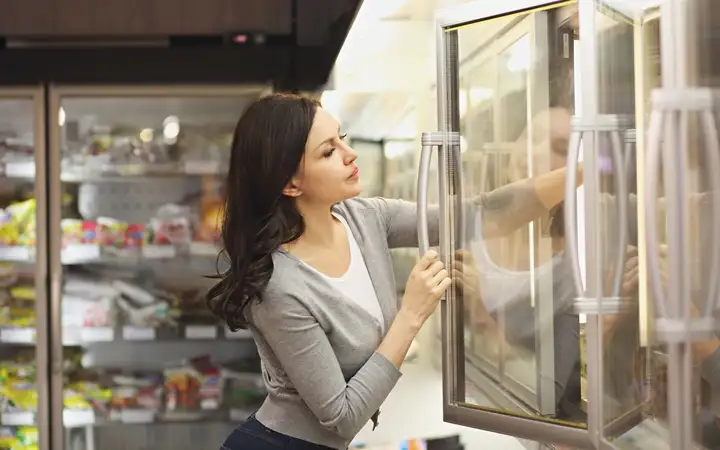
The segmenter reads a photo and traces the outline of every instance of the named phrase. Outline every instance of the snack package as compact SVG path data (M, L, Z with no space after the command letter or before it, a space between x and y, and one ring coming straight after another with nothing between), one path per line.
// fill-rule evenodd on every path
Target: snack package
M95 244L99 243L98 234L98 223L91 221L85 221L77 219L63 219L61 222L61 226L63 237L62 241L64 246L70 245L87 244Z
M142 244L145 239L145 226L140 224L129 224L126 230L125 241L125 247L130 250L139 250L142 248Z
M104 217L100 217L97 221L98 239L99 243L104 246L113 248L122 249L126 248L126 235L129 224L127 223Z
M188 208L173 204L169 204L161 207L155 217L151 218L146 234L146 238L147 244L162 246L166 245L181 246L187 246L191 243L192 239L190 223L190 213Z
M182 367L165 370L165 407L167 411L213 411L218 409L222 403L223 378L220 368L212 364L208 356L194 358Z
M190 367L180 367L182 368L168 369L165 372L165 409L170 412L199 410L200 402L200 395L199 393L201 384L198 373Z
M14 203L0 211L0 245L7 246L14 246L23 245L25 246L34 245L36 226L35 220L36 204L35 199L30 199L25 201Z

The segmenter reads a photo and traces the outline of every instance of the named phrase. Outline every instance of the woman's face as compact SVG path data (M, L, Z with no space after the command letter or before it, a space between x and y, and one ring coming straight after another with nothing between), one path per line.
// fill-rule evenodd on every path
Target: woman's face
M571 113L564 108L551 108L534 117L532 125L533 129L532 158L535 173L555 170L566 166L569 140L571 132ZM524 178L528 176L527 146L527 134L517 141L522 149L515 155L514 162L517 178Z
M299 200L316 204L326 204L330 205L359 195L361 191L361 186L358 167L355 163L357 155L353 150L343 139L338 122L324 109L318 107L306 144L305 152L297 176L293 179L293 183L296 187Z

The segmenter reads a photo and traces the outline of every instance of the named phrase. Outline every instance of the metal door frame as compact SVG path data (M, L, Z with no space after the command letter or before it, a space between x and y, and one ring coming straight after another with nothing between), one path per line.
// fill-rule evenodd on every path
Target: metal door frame
M61 256L62 231L60 225L62 218L62 207L61 196L62 188L61 167L62 163L61 150L61 132L58 120L50 120L48 124L48 140L49 156L47 164L47 179L50 192L56 192L47 199L49 223L48 227L50 285L49 300L49 354L51 370L49 381L51 386L50 419L52 424L51 449L62 450L67 447L63 414L63 329L61 320L63 271ZM272 92L271 86L254 84L220 85L136 85L61 85L49 84L47 88L47 115L58 117L63 99L70 97L93 98L158 98L169 97L192 98L220 98L232 96L261 96ZM86 440L92 441L94 425L88 425L86 429ZM88 442L88 449L94 449L93 442Z
M36 238L34 255L36 332L35 343L36 377L35 387L38 393L38 405L35 419L39 434L39 450L50 450L50 406L48 374L49 370L49 348L47 344L49 336L48 323L48 271L47 196L47 173L45 89L41 86L33 87L0 87L0 100L24 100L33 102L33 136L35 171L34 192L36 202Z
M552 442L583 448L594 448L589 429L567 426L526 417L490 411L480 407L462 406L455 399L463 397L464 387L461 383L463 366L458 364L459 355L463 355L462 323L459 319L463 309L457 307L454 294L451 289L442 305L443 411L445 420L453 423L543 442ZM508 0L504 2L490 2L479 0L436 12L438 120L443 142L438 148L441 217L450 218L450 223L454 223L455 208L447 202L456 202L458 193L449 185L448 164L452 162L452 148L449 144L449 133L456 129L456 106L453 99L458 90L459 65L457 61L457 34L450 34L446 31L460 26L504 15L547 9L561 6L570 2L558 1ZM441 256L446 263L451 260L449 253L452 249L454 230L448 230L447 220L442 220L440 226Z

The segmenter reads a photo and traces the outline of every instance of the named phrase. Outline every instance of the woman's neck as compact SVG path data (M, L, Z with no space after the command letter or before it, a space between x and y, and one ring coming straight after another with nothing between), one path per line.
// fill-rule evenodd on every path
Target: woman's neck
M305 245L324 247L331 247L337 242L338 234L337 220L332 216L332 208L326 205L306 204L298 201L297 207L303 218L305 225L305 229L303 235L295 242Z

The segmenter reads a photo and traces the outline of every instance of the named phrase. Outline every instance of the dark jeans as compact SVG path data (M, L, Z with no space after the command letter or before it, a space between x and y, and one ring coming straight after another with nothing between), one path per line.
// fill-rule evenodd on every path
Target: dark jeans
M255 419L254 413L248 420L237 428L230 434L222 445L220 450L334 450L328 447L316 444L282 434L268 428Z

